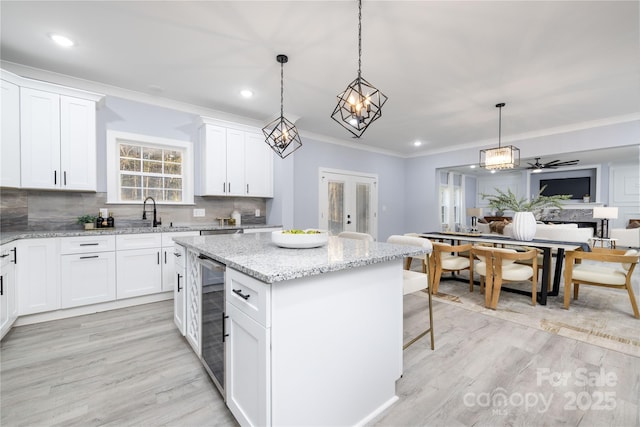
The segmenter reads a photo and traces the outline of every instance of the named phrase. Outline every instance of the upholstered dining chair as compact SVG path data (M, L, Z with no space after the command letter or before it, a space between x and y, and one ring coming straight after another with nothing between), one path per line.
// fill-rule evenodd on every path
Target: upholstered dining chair
M440 242L433 242L433 254L431 258L431 265L433 272L433 287L432 291L435 295L438 292L439 284L441 280L442 274L446 272L457 273L463 270L470 270L469 275L469 283L470 291L473 292L473 266L472 257L470 252L473 246L471 243L458 245L452 245Z
M432 244L430 240L414 236L391 235L387 240L387 243L402 245L417 246L422 248L427 252L423 260L422 258L423 269L423 273L407 269L403 269L403 295L405 295L423 290L426 290L428 295L429 327L420 333L403 345L403 350L407 348L428 333L430 334L431 346L431 350L435 349L432 306L431 283L429 271L429 257L433 250Z
M426 274L428 270L428 266L429 258L428 260L429 255L428 254L418 257L405 257L405 270L411 270L411 267L413 259L421 260L422 272ZM415 237L421 238L418 233L405 233L404 236ZM432 269L430 272L433 273Z
M474 246L471 251L472 255L480 261L474 265L474 271L481 276L481 289L485 294L485 306L495 310L498 302L503 281L504 282L519 282L531 280L532 286L531 295L532 301L532 305L536 306L537 294L537 275L538 271L537 260L538 253L536 249L531 249L525 252L519 252L514 249L504 248L495 248L484 246ZM524 260L529 261L531 265L517 263Z
M564 275L565 279L564 294L564 308L569 309L570 301L571 285L575 286L573 299L578 299L580 285L590 285L613 288L626 289L628 293L635 318L640 318L639 312L631 282L631 278L634 270L639 261L639 253L636 249L623 250L592 248L592 252L574 251L568 252L565 256L565 266ZM588 263L581 262L588 261Z
M374 238L370 234L359 232L343 231L338 234L338 237L345 238L361 240L368 241L374 241Z

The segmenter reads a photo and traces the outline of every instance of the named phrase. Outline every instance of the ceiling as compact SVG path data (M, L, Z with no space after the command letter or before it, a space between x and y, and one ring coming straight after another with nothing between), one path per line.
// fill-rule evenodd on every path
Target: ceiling
M1 0L1 60L242 116L265 124L280 113L280 66L274 57L282 52L290 57L284 68L284 111L305 137L317 135L407 156L425 152L447 151L460 146L496 144L498 131L498 102L507 102L502 114L502 142L525 136L619 122L640 117L639 1L364 1L362 15L362 76L389 97L380 119L373 123L360 140L351 139L349 133L330 118L337 96L357 76L357 1L11 1ZM59 32L75 40L78 45L66 49L53 45L47 34ZM252 99L243 99L238 92L247 87L255 93ZM419 148L412 144L417 140L424 144Z

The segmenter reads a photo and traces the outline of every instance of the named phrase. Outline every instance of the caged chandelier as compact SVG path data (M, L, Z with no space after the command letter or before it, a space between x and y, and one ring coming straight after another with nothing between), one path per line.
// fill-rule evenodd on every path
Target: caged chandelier
M520 150L516 147L511 145L507 146L501 146L501 109L507 104L503 103L499 103L495 105L499 110L499 122L498 147L484 150L480 150L480 166L490 170L499 169L509 169L519 166L520 162Z
M354 138L360 138L370 124L382 115L382 107L387 100L386 96L361 76L362 28L362 0L359 0L358 27L358 69L357 78L350 83L345 90L337 96L338 102L331 116L337 122L354 135Z
M266 125L262 130L266 138L265 142L283 159L302 146L298 131L294 124L284 117L283 110L283 64L288 62L288 56L280 53L276 58L281 65L281 102L280 117Z

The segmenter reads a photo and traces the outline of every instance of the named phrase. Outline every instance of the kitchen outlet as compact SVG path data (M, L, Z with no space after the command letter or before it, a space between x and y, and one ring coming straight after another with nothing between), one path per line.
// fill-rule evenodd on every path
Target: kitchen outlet
M256 209L255 212L255 216L258 217L260 216L260 209Z
M196 217L204 217L205 215L205 209L193 209L193 216Z

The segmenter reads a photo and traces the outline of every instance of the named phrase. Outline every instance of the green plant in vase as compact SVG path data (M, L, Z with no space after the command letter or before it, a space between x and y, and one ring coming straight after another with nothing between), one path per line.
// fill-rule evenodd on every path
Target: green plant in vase
M96 218L97 217L92 215L86 214L88 215L84 215L77 217L77 223L80 224L84 225L85 229L93 229L95 225Z
M536 231L536 219L545 208L555 207L561 209L563 208L561 201L569 199L572 195L560 195L546 196L542 194L547 186L543 186L537 195L528 200L525 197L519 198L509 189L505 192L497 188L495 189L497 194L481 194L482 198L489 201L488 207L502 211L509 210L514 212L513 225L513 237L520 240L529 241L533 239Z

